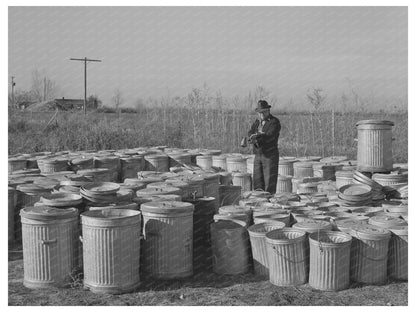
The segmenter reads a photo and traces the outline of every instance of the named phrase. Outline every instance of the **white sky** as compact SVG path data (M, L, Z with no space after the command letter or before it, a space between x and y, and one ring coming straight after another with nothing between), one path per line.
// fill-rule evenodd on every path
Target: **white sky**
M126 106L131 105L139 98L155 97L169 94L182 96L205 83L213 90L221 90L224 96L245 95L260 84L274 93L280 102L285 103L292 97L297 105L302 104L308 89L312 87L321 87L328 96L339 97L350 90L347 77L361 97L372 97L377 108L395 104L407 105L407 44L407 7L9 7L9 75L16 76L17 87L29 89L32 69L44 70L61 88L60 97L83 98L83 63L70 61L70 57L86 57L102 59L103 63L91 63L88 67L88 94L96 94L108 105L116 88L122 91Z

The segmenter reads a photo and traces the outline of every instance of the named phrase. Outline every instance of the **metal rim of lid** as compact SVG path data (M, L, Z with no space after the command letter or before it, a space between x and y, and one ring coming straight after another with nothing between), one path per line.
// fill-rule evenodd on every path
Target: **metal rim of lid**
M54 194L50 193L52 194L42 195L40 200L50 202L54 202L56 201L62 203L69 202L73 202L82 201L82 196L77 194L73 194L55 193Z
M293 242L304 241L306 238L307 234L308 233L300 229L293 228L285 228L271 231L265 234L266 242L267 242L271 244L277 244L281 243L285 244ZM280 236L283 234L293 234L297 236L292 238L287 238L277 237L275 236Z
M362 120L357 122L356 125L356 126L363 125L371 124L382 125L387 125L394 126L394 122L386 120L368 119L370 120Z
M156 213L192 213L194 210L194 205L188 202L174 201L153 201L155 202L151 202L143 203L141 206L141 212Z
M341 194L345 197L356 197L354 196L365 197L371 195L372 191L372 190L371 186L364 184L349 184L342 186L339 190L340 194ZM348 194L347 190L348 191L354 190L352 189L361 190L363 191L357 194Z
M219 207L219 211L222 211L228 213L244 213L246 214L251 212L251 211L250 207L237 205L227 205Z
M317 220L311 220L313 219L305 221L296 223L292 226L295 228L303 230L304 229L323 230L333 226L331 224L331 223L327 221Z
M267 232L278 229L282 229L286 227L285 223L279 221L276 221L272 222L267 222L254 224L248 227L248 231L251 237L252 236L265 236Z
M361 223L357 223L357 224L351 226L351 235L359 239L379 240L384 239L389 239L391 235L390 231L370 224Z
M141 212L136 210L128 209L113 209L109 209L91 210L83 212L81 215L81 219L87 218L105 220L114 220L125 219L133 217L140 216Z
M92 182L82 186L82 190L86 191L87 193L99 195L110 194L115 193L120 190L120 186L116 183L110 182Z
M325 231L314 232L316 233L311 233L309 236L309 242L313 241L316 245L317 242L320 246L327 247L338 245L350 244L352 241L352 236L346 233L340 231L324 230ZM328 239L329 238L335 237L343 240L338 242L333 241L329 242L321 240L326 237L324 236L326 235Z
M387 226L387 225L391 226L395 226L406 225L407 223L406 221L397 217L390 216L386 215L375 215L369 219L369 224L376 225L382 224Z
M52 187L48 187L31 183L24 183L26 184L21 184L17 185L16 190L17 190L24 193L34 193L45 192L45 193L49 192L54 188Z
M353 171L351 170L338 170L340 171L336 171L335 174L336 177L347 177L352 179L353 177Z
M30 207L23 207L20 211L20 216L21 216L27 219L34 220L42 221L68 219L78 217L78 209L72 207L70 208L63 209L50 207L45 205L46 206L42 206Z

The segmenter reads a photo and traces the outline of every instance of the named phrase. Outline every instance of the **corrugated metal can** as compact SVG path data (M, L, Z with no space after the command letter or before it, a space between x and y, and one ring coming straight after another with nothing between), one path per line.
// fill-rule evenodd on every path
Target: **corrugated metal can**
M249 191L252 189L251 176L249 173L237 172L233 172L232 175L232 179L233 185L237 186L241 186L242 190L242 192Z
M210 240L210 225L214 220L214 215L216 212L217 208L214 197L204 197L186 201L194 205L193 230L193 265L194 273L206 272L212 270L212 252Z
M208 170L212 168L212 155L200 155L196 157L196 162L197 166L198 166L204 170Z
M278 172L279 175L286 176L293 176L294 174L294 169L293 165L295 161L296 160L289 159L291 160L279 159Z
M61 287L68 285L71 280L70 276L73 270L78 265L78 237L79 233L78 220L78 210L74 208L60 209L42 206L43 207L28 207L21 209L20 213L22 225L22 234L24 277L23 285L27 287L36 289L38 288Z
M167 155L163 154L151 154L144 156L145 160L145 170L149 171L168 172L169 172L169 158Z
M248 272L250 266L249 257L249 239L245 221L233 220L220 220L210 225L211 241L213 253L213 271L218 274L228 274L232 275L241 274Z
M168 154L169 158L169 167L174 167L178 166L180 167L185 164L186 165L191 165L192 163L191 158L191 154L184 152L185 153L177 152L176 153L172 153Z
M214 204L216 207L217 212L220 205L219 200L219 190L220 182L219 175L217 174L200 174L202 175L198 175L204 179L203 190L203 196L206 197L213 197L214 199Z
M248 173L252 175L253 175L254 169L254 161L255 155L249 155L251 156L247 157L246 161L247 169L247 173Z
M296 178L312 177L314 176L313 165L317 162L297 162L293 164L294 171L293 176Z
M95 293L109 293L114 294L130 292L137 288L140 283L139 267L140 259L140 231L141 215L140 211L124 209L107 209L103 210L93 210L81 213L83 254L84 272L84 286L88 288Z
M350 275L349 271L350 267L350 252L352 237L346 233L329 231L320 231L309 235L310 255L310 261L309 282L310 286L316 289L327 291L336 291L348 288L350 281Z
M305 245L306 239L306 232L290 228L285 228L283 229L275 230L271 231L266 234L267 253L269 266L269 278L271 283L277 286L295 286L305 284L307 281L307 268L306 263L307 261Z
M389 231L372 225L358 223L357 225L352 225L349 231L349 234L354 237L351 248L351 263L350 267L351 273L351 280L368 284L384 284L387 279L387 272L388 250L389 242L391 235Z
M120 158L120 177L121 181L123 181L127 178L135 178L137 177L137 173L145 169L145 164L144 157L142 156L136 155L138 156L134 156L126 158Z
M401 226L388 229L392 232L392 237L389 244L388 269L388 276L395 279L404 280L408 280L408 226Z
M346 185L353 184L353 171L351 170L341 170L335 172L336 182L336 187L338 191L342 186Z
M227 171L232 173L233 172L235 171L240 172L247 172L247 162L246 158L236 156L226 157Z
M213 155L212 158L212 167L214 167L218 169L225 170L225 171L227 170L226 157L225 155L219 155L217 156Z
M9 158L8 161L8 171L10 175L12 172L25 169L27 165L27 159L22 157L17 157L15 158Z
M248 232L250 237L251 248L254 266L254 274L262 276L269 276L269 267L267 255L267 248L265 238L266 233L273 230L279 229L283 229L286 225L282 222L275 222L271 223L265 222L266 223L257 224L253 225L248 228Z
M393 168L392 145L392 128L395 124L391 121L377 120L363 120L356 123L358 135L357 158L357 167L359 171L372 172L390 172Z
M193 275L193 261L192 257L193 251L193 216L194 206L190 203L173 201L165 202L148 202L141 205L141 209L143 216L143 226L144 244L143 261L144 271L149 275L155 278L162 279L171 279L187 277Z
M291 193L292 191L292 178L293 177L289 176L278 175L277 182L276 192L277 194L284 193Z
M242 188L241 186L227 185L220 185L219 190L219 202L220 206L227 205L231 205L237 202L241 198Z

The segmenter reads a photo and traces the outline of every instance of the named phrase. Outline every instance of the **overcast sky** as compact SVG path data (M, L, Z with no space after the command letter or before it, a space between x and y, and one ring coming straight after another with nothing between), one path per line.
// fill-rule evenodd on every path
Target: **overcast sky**
M115 89L120 89L127 105L132 105L138 98L183 95L205 83L213 90L220 90L224 96L245 95L259 85L271 90L283 104L292 98L297 105L303 103L308 87L322 87L328 96L339 97L350 89L349 80L360 96L374 98L375 103L381 107L393 103L407 104L407 8L401 7L9 7L9 76L16 76L17 88L30 89L31 73L34 69L44 70L62 88L59 97L83 98L83 63L70 61L70 57L85 57L102 59L102 63L90 63L88 67L88 94L97 94L105 104L110 104Z

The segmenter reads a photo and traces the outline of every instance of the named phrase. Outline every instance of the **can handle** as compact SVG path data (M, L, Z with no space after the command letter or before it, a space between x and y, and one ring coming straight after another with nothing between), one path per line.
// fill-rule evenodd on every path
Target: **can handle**
M57 239L54 239L50 240L41 240L41 244L44 245L54 243L58 242L57 241Z
M83 237L81 236L79 236L79 239L81 243L85 242L83 241Z

